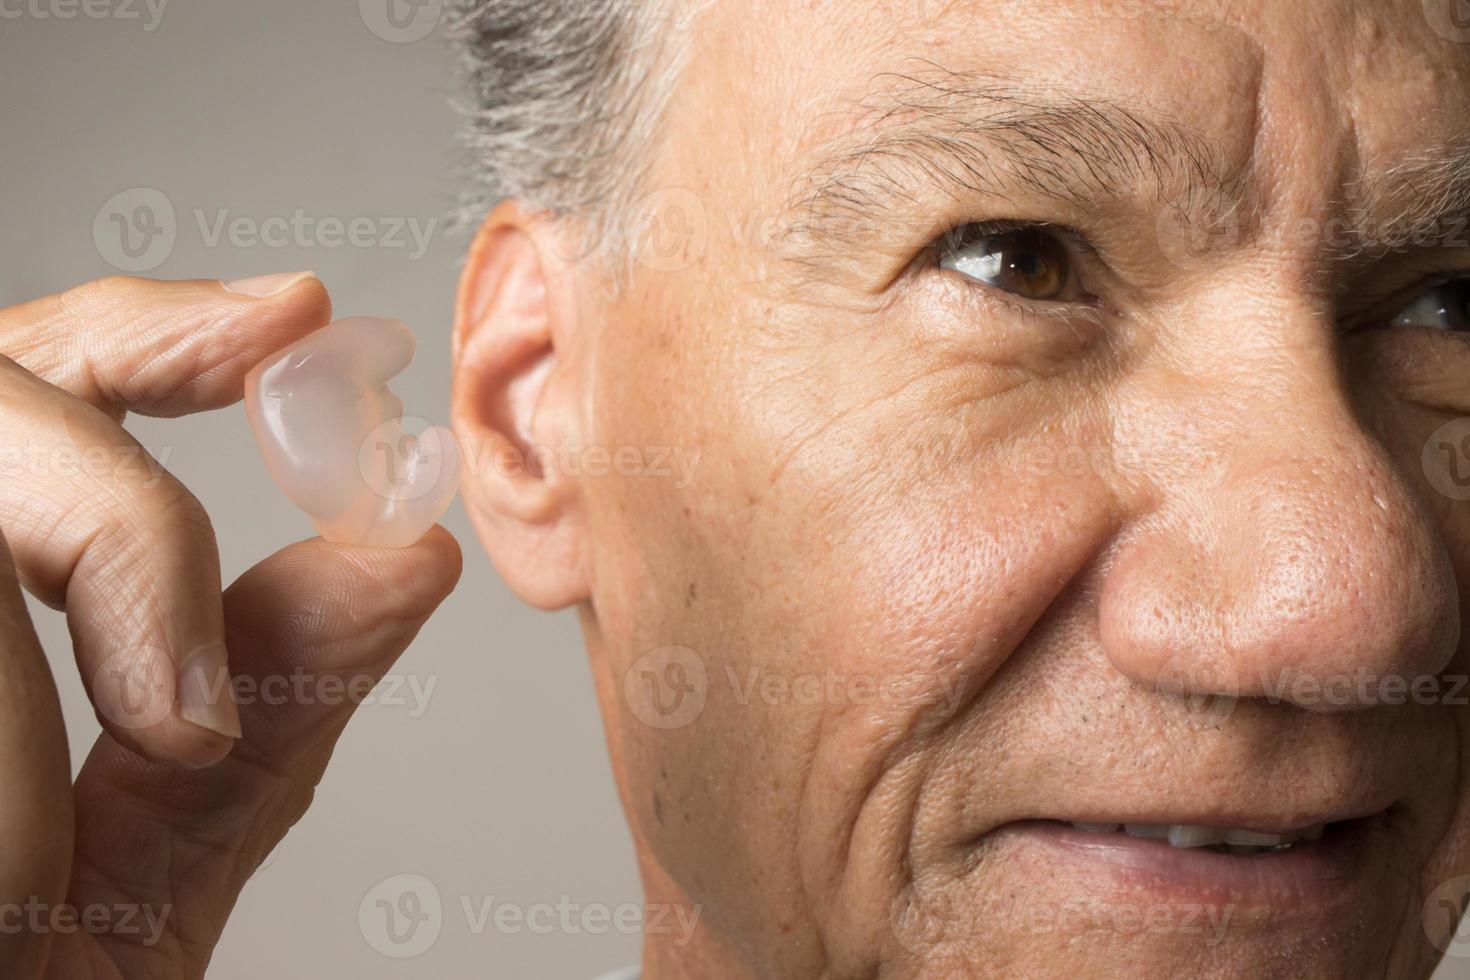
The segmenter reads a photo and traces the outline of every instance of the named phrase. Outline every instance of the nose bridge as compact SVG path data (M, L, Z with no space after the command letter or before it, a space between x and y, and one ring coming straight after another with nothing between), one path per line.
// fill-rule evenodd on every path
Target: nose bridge
M1439 533L1379 442L1358 420L1341 385L1330 343L1305 340L1250 352L1243 344L1231 363L1171 377L1136 378L1146 415L1166 422L1121 428L1136 459L1168 461L1138 483L1132 520L1117 540L1102 593L1101 632L1105 649L1118 669L1136 680L1163 687L1251 697L1277 697L1315 708L1324 683L1374 683L1440 672L1453 654L1459 630L1453 573Z

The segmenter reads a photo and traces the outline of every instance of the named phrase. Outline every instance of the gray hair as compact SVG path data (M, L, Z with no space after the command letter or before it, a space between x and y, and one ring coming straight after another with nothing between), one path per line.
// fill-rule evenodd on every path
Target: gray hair
M690 24L685 0L450 0L452 32L461 52L470 93L465 138L474 189L466 195L461 220L477 221L497 202L512 198L577 224L583 252L627 258L630 214L643 186L664 110L682 66L681 49L672 39Z

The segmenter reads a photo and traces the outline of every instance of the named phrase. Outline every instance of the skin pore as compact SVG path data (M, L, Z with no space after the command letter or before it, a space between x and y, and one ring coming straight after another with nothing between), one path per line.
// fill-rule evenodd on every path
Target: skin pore
M654 214L695 233L683 261L643 250L626 289L575 256L571 229L509 202L490 216L466 267L456 334L455 428L466 444L518 452L537 446L680 447L700 462L689 482L619 468L467 467L465 502L497 567L529 602L580 609L618 781L651 904L699 910L698 929L647 936L646 977L1427 976L1437 955L1420 914L1427 898L1467 868L1463 710L1430 698L1326 697L1343 682L1464 675L1460 625L1470 543L1466 505L1437 490L1421 454L1432 433L1470 410L1466 230L1470 45L1447 36L1420 0L1141 3L811 2L708 5L687 30L688 61L646 176ZM1328 824L1317 859L1148 849L1068 830L1056 821L1222 826L1272 832ZM679 725L653 725L630 693L650 664L698 685L703 707Z

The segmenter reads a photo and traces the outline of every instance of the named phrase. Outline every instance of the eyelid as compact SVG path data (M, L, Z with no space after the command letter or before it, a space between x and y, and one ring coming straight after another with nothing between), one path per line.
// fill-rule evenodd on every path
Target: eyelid
M1101 327L1104 321L1100 304L1088 301L1089 297L1084 297L1083 301L1026 300L999 288L979 284L983 290L985 303L1007 309L1022 319L1039 318L1072 324L1081 320Z
M1099 254L1095 247L1080 233L1066 226L1041 220L1003 219L987 219L968 222L952 227L941 235L932 245L937 249L962 247L974 244L987 238L1018 231L1039 230L1051 234L1066 245L1073 247L1080 254L1095 257Z
M1079 298L1043 300L1021 297L995 286L971 279L972 284L986 291L1000 304L1022 313L1044 313L1048 315L1065 315L1065 310L1096 308L1102 303L1083 281L1080 259L1100 263L1101 259L1097 250L1084 236L1069 227L1041 220L1011 219L985 219L966 222L952 226L931 243L920 256L924 265L938 269L940 261L946 254L996 236L1018 231L1042 231L1052 235L1072 254L1072 288L1081 294Z
M1374 303L1368 312L1353 317L1341 328L1346 332L1390 326L1393 318L1413 302L1427 293L1447 284L1462 281L1470 282L1470 268L1441 271L1421 279L1408 287L1392 292L1385 298Z

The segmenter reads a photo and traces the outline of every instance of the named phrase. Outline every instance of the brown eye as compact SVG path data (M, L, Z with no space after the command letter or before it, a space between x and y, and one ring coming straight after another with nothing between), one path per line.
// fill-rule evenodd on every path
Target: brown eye
M1395 315L1389 325L1396 327L1415 327L1454 332L1470 332L1470 278L1463 278L1442 283L1423 292Z
M1072 279L1070 255L1056 235L1041 227L1032 226L996 232L986 232L983 227L971 225L945 238L940 265L975 281L1033 300L1056 300L1065 292Z

